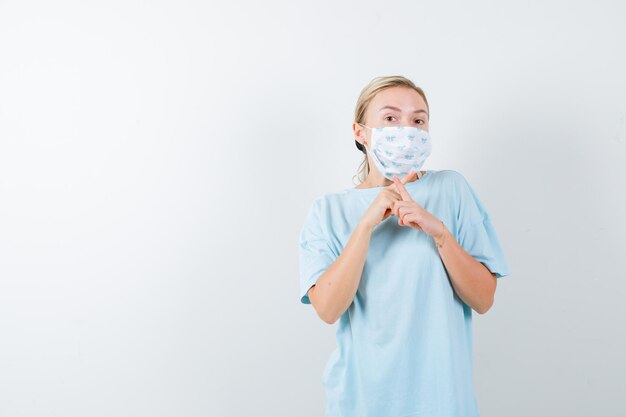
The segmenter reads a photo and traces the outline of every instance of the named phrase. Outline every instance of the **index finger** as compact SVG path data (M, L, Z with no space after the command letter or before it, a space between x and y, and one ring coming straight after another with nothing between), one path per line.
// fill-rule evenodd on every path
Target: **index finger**
M408 174L401 179L399 180L404 184L408 184L406 183L411 182L418 178L416 172L411 170ZM397 189L397 187L395 187L395 183L393 183L386 187L392 189Z
M393 175L393 180L399 193L401 196L403 201L412 201L412 199L410 195L406 189L404 185L398 178L396 175Z
M417 179L417 174L415 171L411 170L412 171L409 171L405 177L401 179L401 182L404 184L408 183L413 181L413 178Z

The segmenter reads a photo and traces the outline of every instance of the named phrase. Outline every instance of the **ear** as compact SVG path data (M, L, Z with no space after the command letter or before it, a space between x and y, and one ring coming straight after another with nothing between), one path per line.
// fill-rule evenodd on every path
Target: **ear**
M366 143L365 139L366 139L365 131L366 129L361 126L357 123L353 122L352 128L355 136L355 140L357 140L360 144L364 145Z

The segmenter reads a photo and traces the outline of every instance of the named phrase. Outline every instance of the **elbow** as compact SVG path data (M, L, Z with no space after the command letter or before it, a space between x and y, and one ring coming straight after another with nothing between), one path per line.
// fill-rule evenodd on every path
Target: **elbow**
M492 274L494 278L494 286L491 291L484 295L481 303L474 310L481 315L486 313L490 310L494 303L495 293L495 274Z
M320 315L320 318L326 323L330 325L334 324L337 320L338 318L333 316L325 315Z
M332 325L334 322L330 319L324 316L319 315L320 319L325 323L329 325Z
M315 305L315 303L312 303L314 306L317 314L320 319L326 323L330 325L334 324L337 320L337 318L328 313L323 309Z
M330 312L329 313L328 308L320 308L316 310L321 320L330 325L334 324L337 321L338 317Z
M332 314L322 301L323 300L318 300L316 296L315 285L313 285L309 290L308 295L309 293L309 299L315 310L319 318L326 323L330 325L334 324L337 320L339 318Z
M477 313L482 315L486 313L489 309L490 308L480 307L482 308L478 308L474 309Z
M490 310L493 305L493 300L492 298L489 302L475 308L475 311L480 314L482 315L486 313Z

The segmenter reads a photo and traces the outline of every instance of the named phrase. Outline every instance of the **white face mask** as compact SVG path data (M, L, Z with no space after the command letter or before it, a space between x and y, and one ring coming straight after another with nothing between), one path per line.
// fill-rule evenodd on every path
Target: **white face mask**
M430 156L432 149L432 145L429 132L412 126L391 126L372 128L359 123L363 127L371 129L371 137L370 148L366 147L374 162L379 170L387 179L392 180L394 174L399 178L405 177L410 170L418 174L424 162Z

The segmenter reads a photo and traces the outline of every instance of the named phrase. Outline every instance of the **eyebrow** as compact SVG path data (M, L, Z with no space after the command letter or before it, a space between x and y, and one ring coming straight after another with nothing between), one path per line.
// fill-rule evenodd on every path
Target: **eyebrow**
M379 112L385 109L389 109L401 112L401 109L391 106L384 106L379 109ZM412 113L417 113L422 112L428 114L426 111L427 110L420 109L418 110L416 110Z

